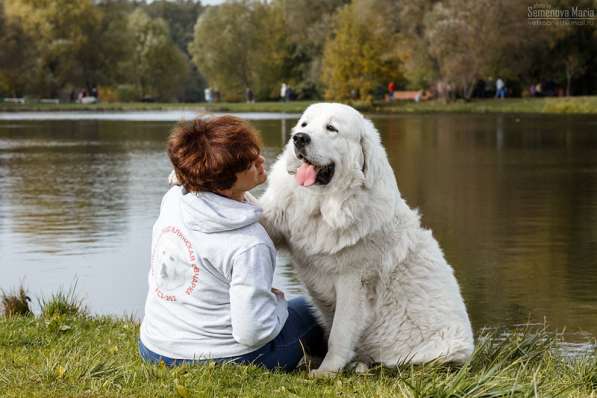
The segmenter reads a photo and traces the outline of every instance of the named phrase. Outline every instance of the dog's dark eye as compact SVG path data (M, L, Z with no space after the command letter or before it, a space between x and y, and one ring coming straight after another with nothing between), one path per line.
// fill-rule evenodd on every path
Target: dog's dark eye
M338 131L333 125L329 124L326 127L327 130L331 132L338 132Z
M303 122L301 125L301 127L306 127L307 126L307 122Z

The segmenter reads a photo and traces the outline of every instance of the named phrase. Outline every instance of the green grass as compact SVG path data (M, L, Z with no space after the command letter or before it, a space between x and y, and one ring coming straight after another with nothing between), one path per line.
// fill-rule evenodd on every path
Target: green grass
M597 114L597 96L585 96L587 97L535 98L514 98L501 100L497 99L476 100L468 102L462 101L455 101L447 103L440 101L431 101L419 103L407 102L395 103L378 107L374 106L372 110L393 113L428 112L485 113L529 113L552 114Z
M597 397L597 358L589 357L572 360L559 357L555 354L556 336L545 331L514 330L504 338L500 335L483 333L478 339L477 348L472 360L463 367L453 368L436 364L421 366L406 366L396 369L374 368L369 375L357 375L347 371L334 379L310 380L305 369L291 374L266 371L253 366L218 365L212 364L170 368L142 363L137 352L138 324L135 320L84 316L55 316L50 319L39 317L22 317L0 318L0 395L7 397L96 397L100 396L171 397L339 397L557 397Z
M460 100L446 103L439 100L416 103L409 101L390 103L378 102L374 103L356 102L348 102L361 111L373 113L422 113L445 112L470 113L534 113L557 114L597 114L597 96L584 96L586 97L552 98L511 98L503 100L493 99L476 100L467 102ZM300 113L313 101L297 101L293 102L222 103L105 103L84 105L80 104L40 104L36 103L20 104L0 103L0 112L19 111L140 111L163 110L188 110L202 112L272 112Z

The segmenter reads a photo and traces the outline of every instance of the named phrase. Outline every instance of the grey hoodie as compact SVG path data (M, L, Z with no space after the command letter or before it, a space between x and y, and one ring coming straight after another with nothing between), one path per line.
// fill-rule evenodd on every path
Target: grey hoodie
M149 288L141 330L141 339L144 345L155 353L172 358L187 359L225 358L245 354L256 350L276 337L285 323L288 315L286 302L271 292L276 253L272 241L258 221L262 212L260 208L248 202L239 202L209 192L189 193L178 185L170 189L163 198L159 217L153 228L151 264L149 274Z

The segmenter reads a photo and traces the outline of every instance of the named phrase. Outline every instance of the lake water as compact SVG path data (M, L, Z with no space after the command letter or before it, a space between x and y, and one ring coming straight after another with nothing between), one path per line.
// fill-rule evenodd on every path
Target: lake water
M410 206L420 208L424 225L431 228L456 272L475 329L545 321L554 329L566 329L574 341L597 337L597 118L576 116L435 114L372 117L382 136L401 191ZM165 140L174 120L193 116L187 112L136 113L124 114L23 114L0 114L0 289L10 290L22 283L35 298L78 284L76 289L93 313L141 316L147 288L146 276L149 262L151 226L157 216L161 197L166 190L170 168L165 152ZM298 116L278 114L253 114L248 116L263 135L268 165L281 150L284 137ZM280 256L276 284L291 295L302 292L286 258Z

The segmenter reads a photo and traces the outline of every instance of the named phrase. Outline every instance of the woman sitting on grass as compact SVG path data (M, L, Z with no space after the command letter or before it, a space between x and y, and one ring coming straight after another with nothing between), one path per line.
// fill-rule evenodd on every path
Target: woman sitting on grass
M316 356L325 356L324 335L303 298L286 301L283 293L271 287L276 261L276 249L259 221L262 210L249 199L248 190L267 181L257 133L249 124L236 117L223 116L180 123L175 127L168 141L168 153L180 185L172 187L163 198L159 216L153 228L151 264L149 275L149 288L140 335L139 347L142 358L151 362L163 362L169 365L210 360L218 362L253 363L272 369L279 367L288 371L294 369L306 350Z

